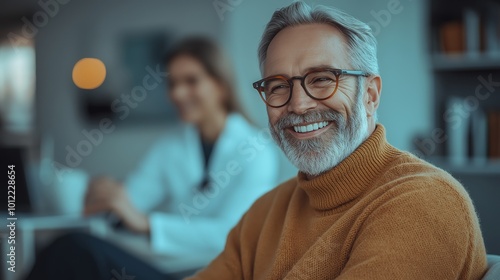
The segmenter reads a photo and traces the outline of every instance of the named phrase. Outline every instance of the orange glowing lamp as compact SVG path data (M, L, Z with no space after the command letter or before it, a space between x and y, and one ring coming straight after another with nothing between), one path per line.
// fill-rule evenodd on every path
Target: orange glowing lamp
M72 74L72 78L75 85L79 88L89 90L97 88L102 85L106 77L106 68L103 62L96 58L83 58L77 62L74 66Z

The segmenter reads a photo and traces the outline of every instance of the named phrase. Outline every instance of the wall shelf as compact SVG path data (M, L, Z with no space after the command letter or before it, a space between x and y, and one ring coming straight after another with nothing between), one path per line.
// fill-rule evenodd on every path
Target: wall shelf
M479 54L475 55L469 54L458 54L454 55L442 54L435 54L431 56L431 57L434 70L439 71L468 71L485 70L500 69L500 54Z

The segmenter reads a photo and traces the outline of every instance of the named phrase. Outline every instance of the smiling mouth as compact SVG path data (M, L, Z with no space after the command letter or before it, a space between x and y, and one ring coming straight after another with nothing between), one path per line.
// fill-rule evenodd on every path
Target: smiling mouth
M298 133L306 133L315 131L323 128L329 125L330 123L331 122L323 121L321 122L319 122L311 123L303 125L299 125L293 126L293 130Z

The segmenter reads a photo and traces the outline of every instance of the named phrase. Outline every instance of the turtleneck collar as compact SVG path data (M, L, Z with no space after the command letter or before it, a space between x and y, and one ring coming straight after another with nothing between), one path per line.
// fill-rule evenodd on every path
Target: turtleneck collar
M336 166L330 170L310 180L308 180L305 174L300 171L298 175L298 186L306 192L309 198L310 205L317 210L326 210L335 208L348 202L354 199L364 192L374 180L379 175L383 168L401 152L393 147L386 141L385 130L381 124L378 123L374 131L355 151Z

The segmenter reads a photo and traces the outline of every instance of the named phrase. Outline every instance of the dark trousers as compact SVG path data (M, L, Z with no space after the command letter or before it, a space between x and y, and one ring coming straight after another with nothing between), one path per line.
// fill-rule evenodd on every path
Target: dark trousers
M57 239L40 253L37 258L33 269L26 280L43 280L47 279L56 280L133 280L155 280L159 279L166 280L180 279L183 275L166 275L142 260L121 249L115 245L85 233L71 233Z

